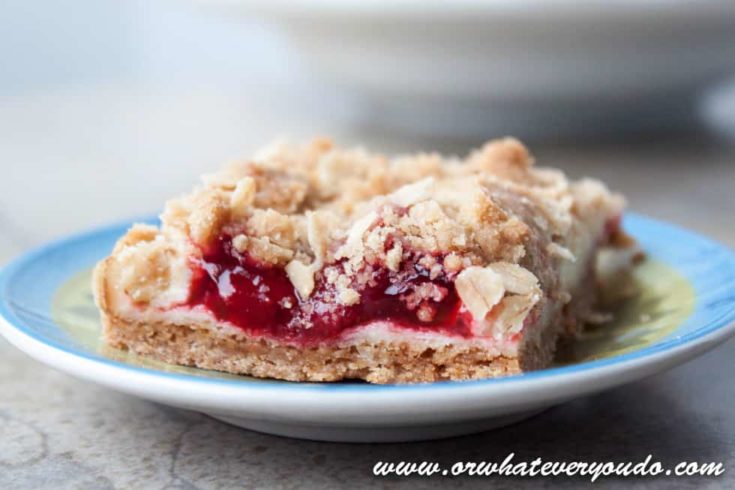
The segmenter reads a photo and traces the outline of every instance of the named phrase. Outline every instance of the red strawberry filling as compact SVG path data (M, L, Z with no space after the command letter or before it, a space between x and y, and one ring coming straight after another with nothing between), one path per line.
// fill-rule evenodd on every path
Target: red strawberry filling
M397 327L464 337L472 337L470 314L460 310L461 303L454 286L453 277L443 273L430 273L429 269L419 263L420 256L404 260L400 271L393 272L376 264L371 266L370 279L361 285L351 285L360 294L359 302L351 305L341 304L337 299L336 286L329 283L321 272L315 276L315 287L308 299L301 300L283 269L260 263L234 249L230 237L223 237L193 265L194 275L187 304L191 307L203 305L220 321L225 321L250 333L285 340L311 344L337 339L345 332L360 326L378 321L388 322Z

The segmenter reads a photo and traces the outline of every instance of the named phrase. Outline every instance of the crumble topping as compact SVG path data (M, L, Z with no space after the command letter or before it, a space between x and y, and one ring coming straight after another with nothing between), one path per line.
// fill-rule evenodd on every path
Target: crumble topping
M147 301L168 287L168 272L157 265L160 245L134 245L138 242L152 243L170 236L187 237L194 246L192 253L201 255L217 238L230 240L234 250L268 266L283 268L302 301L312 296L318 276L334 287L333 302L347 306L360 303L360 291L372 282L375 269L386 269L395 274L404 274L407 267L421 267L431 280L441 276L455 281L456 289L469 313L480 321L491 313L518 328L544 291L556 288L559 282L549 262L574 261L573 244L567 238L575 222L599 220L600 216L615 216L623 210L623 199L595 180L569 181L561 171L537 167L523 144L508 138L488 143L465 158L443 158L435 153L390 158L360 149L339 149L323 138L302 146L278 143L258 153L252 160L232 163L217 173L202 177L202 185L188 195L168 202L162 216L162 229L140 228L118 245L157 250L138 254L140 264L129 269L141 273L125 282L134 301ZM432 321L432 305L447 293L428 282L403 296L420 321Z
M516 264L504 262L498 262L489 265L488 268L496 273L500 277L504 289L511 293L525 295L530 294L539 289L538 280L530 271Z
M186 265L186 252L179 250L152 225L137 224L133 226L123 238L117 243L113 252L114 260L111 264L119 278L117 286L136 304L165 304L172 301L183 301L187 296L190 277L189 269Z
M546 249L548 253L554 256L561 258L570 262L576 262L576 258L574 254L567 248L556 243L552 242L547 245Z
M300 297L303 300L309 297L315 286L314 275L314 271L311 266L306 265L298 260L294 260L289 262L285 269L290 281L294 286Z
M505 293L503 281L502 277L496 272L488 267L482 267L472 266L463 270L457 277L455 281L455 286L460 297L465 305L472 315L474 319L480 321L484 320L486 316L503 297Z
M246 218L248 209L251 207L254 201L256 192L256 185L255 181L252 177L249 176L239 179L230 197L230 208L234 217L239 218Z

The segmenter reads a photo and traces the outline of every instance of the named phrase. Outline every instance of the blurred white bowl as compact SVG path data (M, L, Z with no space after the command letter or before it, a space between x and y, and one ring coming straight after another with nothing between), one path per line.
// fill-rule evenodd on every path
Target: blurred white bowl
M365 98L380 124L434 134L488 135L496 132L530 137L571 135L680 126L690 118L696 97L704 86L735 68L735 0L257 0L201 0L239 13L262 16L280 25L318 74Z

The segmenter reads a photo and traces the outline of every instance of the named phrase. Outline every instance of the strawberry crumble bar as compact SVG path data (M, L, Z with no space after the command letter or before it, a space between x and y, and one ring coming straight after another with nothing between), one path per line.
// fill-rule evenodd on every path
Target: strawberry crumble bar
M185 196L167 202L159 227L135 224L94 271L94 292L103 319L105 340L109 345L175 364L295 381L330 381L359 378L374 383L404 383L475 379L511 374L549 366L559 340L573 338L593 314L598 291L594 265L600 249L631 247L619 224L625 201L592 178L570 182L559 170L535 167L526 149L515 139L494 140L462 160L430 153L389 158L360 149L339 149L321 138L303 146L273 145L246 162L232 164L217 173L203 177L203 185Z

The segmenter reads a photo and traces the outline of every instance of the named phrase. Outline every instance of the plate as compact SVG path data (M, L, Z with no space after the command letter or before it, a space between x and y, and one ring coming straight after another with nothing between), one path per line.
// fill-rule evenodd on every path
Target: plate
M331 383L298 383L257 379L153 362L104 347L99 340L99 320L90 299L89 272L94 263L108 254L117 238L130 226L129 221L66 238L28 252L0 271L0 331L12 344L43 363L77 377L119 391L167 405L199 411L246 428L286 436L330 441L381 442L430 439L477 432L515 422L556 404L631 382L683 363L711 349L735 333L735 254L725 247L699 235L643 216L628 214L624 225L640 242L649 257L634 277L640 293L619 308L614 324L590 330L561 363L549 369L497 379L412 385L373 385L355 382Z

